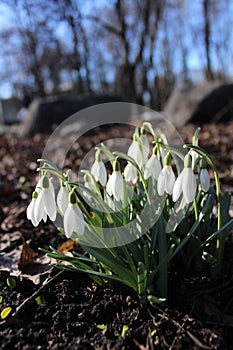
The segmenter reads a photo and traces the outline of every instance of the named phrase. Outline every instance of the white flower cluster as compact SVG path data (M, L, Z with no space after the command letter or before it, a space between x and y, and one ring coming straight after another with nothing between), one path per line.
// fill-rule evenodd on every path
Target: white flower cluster
M83 191L86 197L90 197L90 192L98 196L102 196L106 201L106 194L111 197L113 201L120 202L124 202L126 185L130 185L133 190L137 187L137 183L143 179L146 183L150 177L154 179L158 195L162 196L167 194L171 196L173 202L177 202L182 196L186 205L193 202L197 193L198 182L202 191L207 192L210 186L210 178L204 161L200 162L198 178L194 171L196 162L199 156L195 151L191 150L184 158L184 167L176 179L172 164L172 159L171 152L168 145L164 145L160 142L156 143L150 156L150 146L148 138L143 129L140 135L135 135L125 158L128 162L123 172L121 173L120 164L117 158L112 162L113 172L108 176L105 166L101 158L102 149L97 149L95 161L91 168L90 172L86 172L84 178L84 186L89 191ZM27 217L35 227L42 220L47 222L47 216L54 222L58 211L63 217L64 231L67 237L71 237L73 233L81 235L85 232L85 223L79 200L75 192L75 188L71 188L62 182L56 200L53 184L47 173L43 173L33 193L32 200L27 209Z
M47 176L42 176L39 181L33 194L32 199L27 209L27 218L31 221L34 226L38 226L38 225L42 220L46 223L48 215L51 221L56 221L57 209L63 215L64 225L64 230L67 237L71 237L72 233L75 232L82 236L85 226L82 212L77 204L77 200L76 196L74 192L68 193L67 189L62 184L58 193L57 198L57 203L56 203L54 187L51 179Z

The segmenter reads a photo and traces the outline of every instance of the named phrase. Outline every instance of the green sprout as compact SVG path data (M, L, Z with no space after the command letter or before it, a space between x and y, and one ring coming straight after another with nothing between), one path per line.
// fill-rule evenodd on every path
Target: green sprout
M1 319L3 320L7 318L10 313L11 313L12 309L11 307L8 307L4 308L1 312Z
M8 278L7 279L7 284L10 288L12 291L16 286L16 282L14 278L10 277Z
M129 328L127 325L123 325L121 336L123 339L125 338L128 332Z
M104 324L99 324L95 326L97 327L95 328L98 328L100 330L105 330L106 329L106 325Z
M36 297L35 300L38 306L40 306L45 302L44 297L43 295L40 295Z

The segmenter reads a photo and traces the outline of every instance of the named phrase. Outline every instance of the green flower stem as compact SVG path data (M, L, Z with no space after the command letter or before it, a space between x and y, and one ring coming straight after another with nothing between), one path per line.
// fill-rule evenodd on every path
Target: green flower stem
M156 144L161 147L161 146L166 148L167 151L176 155L183 161L184 161L184 159L185 155L183 153L172 147L163 143L164 142L157 142Z
M158 274L159 274L158 286L160 295L161 298L165 298L167 297L168 289L168 262L166 258L168 252L166 251L168 250L167 243L167 236L165 232L163 220L163 216L160 216L159 220L158 221L159 228L158 235L159 258L159 262L160 266Z
M187 144L183 146L186 148L192 149L194 150L199 154L206 159L207 162L213 170L215 179L216 189L217 206L218 216L217 221L218 219L217 226L218 230L220 230L222 226L222 220L221 199L221 189L220 182L218 174L217 169L212 159L208 153L203 149L197 146L191 144ZM220 265L222 261L224 249L223 243L223 239L222 235L217 236L216 253L219 266Z
M115 157L111 151L102 143L101 143L99 147L98 146L99 150L100 150L107 156L112 166L113 166L114 160L115 162Z

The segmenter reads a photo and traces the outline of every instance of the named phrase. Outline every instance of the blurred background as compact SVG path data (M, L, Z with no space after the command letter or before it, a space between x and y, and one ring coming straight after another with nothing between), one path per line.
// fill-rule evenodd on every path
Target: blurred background
M139 0L52 0L45 2L38 0L0 0L0 116L6 122L14 121L21 107L27 108L33 98L52 96L75 96L79 98L95 94L117 96L128 102L135 102L149 106L156 110L166 109L166 104L173 91L180 88L184 91L192 86L204 86L204 91L210 91L209 87L231 83L233 72L233 31L233 2L229 0Z

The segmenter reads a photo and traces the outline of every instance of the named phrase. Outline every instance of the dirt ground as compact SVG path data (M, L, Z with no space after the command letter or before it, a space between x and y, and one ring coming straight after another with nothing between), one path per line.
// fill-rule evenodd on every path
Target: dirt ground
M52 268L49 260L38 248L60 247L67 239L59 234L51 221L34 228L26 217L26 209L36 182L35 173L37 166L36 159L40 158L48 135L36 135L30 139L19 138L13 134L0 136L0 311L7 307L12 307L11 314L4 320L0 321L0 349L139 349L143 350L160 349L233 349L233 247L231 234L227 243L224 268L218 280L212 281L205 275L198 280L170 277L168 302L159 309L141 306L137 297L131 290L121 286L109 284L104 288L96 287L88 277ZM233 121L225 124L206 124L202 128L199 144L211 154L219 171L222 188L233 193ZM178 130L185 141L190 143L195 127L192 123ZM94 135L89 135L83 145L84 149L79 151L79 158L85 151L86 146L102 140L103 135L99 133ZM124 134L124 129L107 130L108 135ZM22 254L27 249L33 259L28 265L27 257ZM9 276L14 278L16 285L9 286ZM233 205L231 205L231 216L233 216Z

